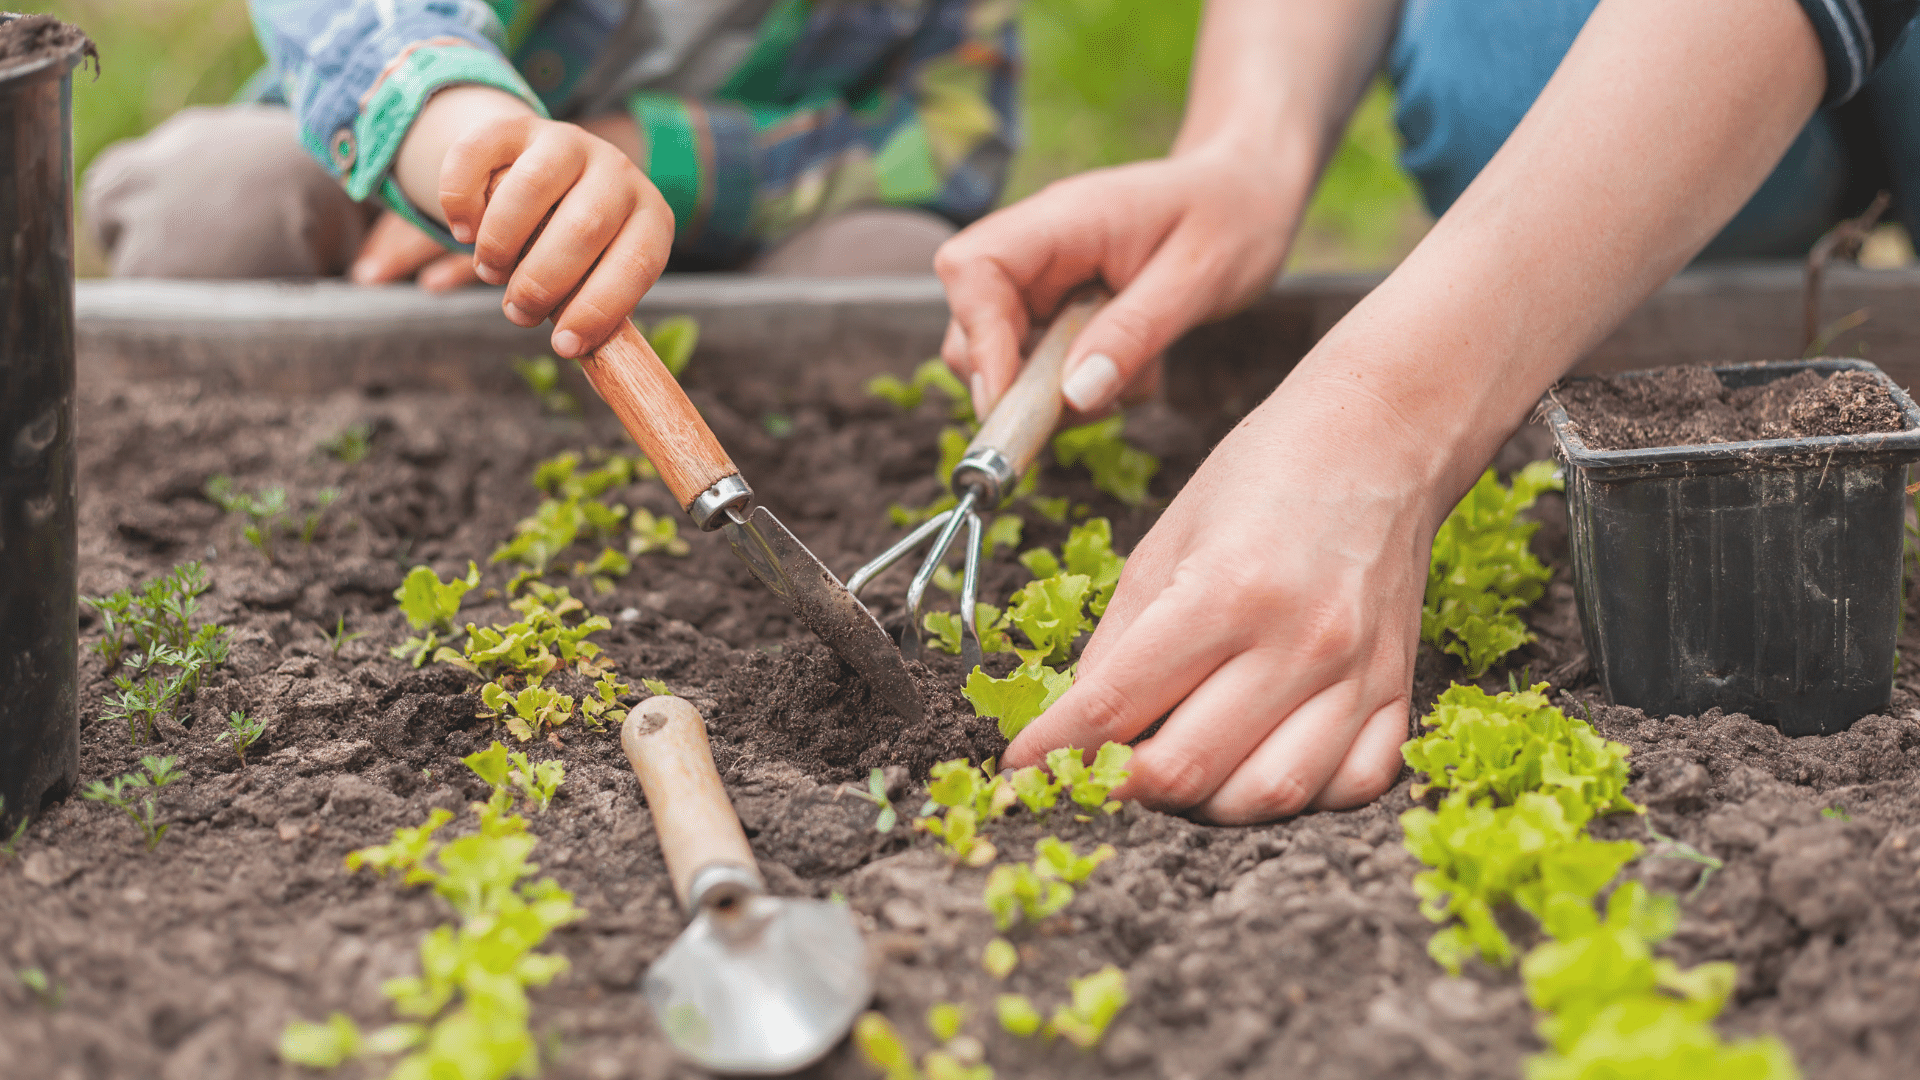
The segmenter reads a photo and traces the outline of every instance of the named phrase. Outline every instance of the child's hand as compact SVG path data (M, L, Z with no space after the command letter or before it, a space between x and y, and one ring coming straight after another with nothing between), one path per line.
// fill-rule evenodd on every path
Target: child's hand
M449 252L430 236L391 210L381 213L362 243L348 274L356 284L375 285L414 280L429 292L449 291L473 284L476 280L472 258L463 252Z
M475 272L484 282L508 286L502 308L512 322L529 328L554 315L553 350L564 358L582 357L609 338L664 269L675 226L671 210L648 179L622 151L576 125L539 119L522 101L500 91L474 86L446 89L428 101L402 149L395 173L416 206L438 208L456 240L475 244ZM438 183L429 199L415 194L430 166Z

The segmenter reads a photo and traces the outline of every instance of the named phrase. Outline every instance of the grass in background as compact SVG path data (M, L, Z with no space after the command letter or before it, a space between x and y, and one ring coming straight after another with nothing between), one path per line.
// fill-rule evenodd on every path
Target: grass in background
M1024 146L1013 167L1006 198L1016 199L1068 174L1164 154L1176 132L1184 102L1201 0L1026 0L1022 20L1025 39ZM110 142L145 132L184 106L225 102L263 62L242 0L0 0L0 6L53 14L86 30L99 46L103 61L100 79L77 78L74 92L76 164L81 171ZM1423 235L1427 222L1412 185L1397 167L1390 94L1378 86L1367 97L1311 204L1289 267L1294 271L1371 269L1391 266ZM97 258L83 260L83 271L99 272Z

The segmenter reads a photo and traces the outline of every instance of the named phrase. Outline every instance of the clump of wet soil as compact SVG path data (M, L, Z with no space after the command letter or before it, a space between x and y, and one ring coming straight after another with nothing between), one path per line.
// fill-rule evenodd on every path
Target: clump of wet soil
M151 855L116 810L74 798L51 807L0 871L0 905L12 920L0 967L43 970L59 990L56 1003L0 977L0 1059L8 1076L217 1080L296 1075L273 1052L285 1023L343 1011L367 1026L392 1019L379 984L416 971L419 937L448 916L434 896L342 868L345 853L485 795L459 758L506 734L477 715L476 680L445 664L416 669L387 651L409 635L390 593L422 561L446 576L478 558L486 574L461 615L481 624L510 618L489 553L539 501L528 480L536 461L564 450L625 447L611 420L545 417L530 399L401 394L289 400L170 382L80 391L81 591L94 596L199 557L214 579L202 614L233 629L233 656L151 746L130 746L123 726L97 721L108 674L91 652L83 660L81 783L131 770L143 752L178 755L185 778L159 797L171 832ZM873 806L840 790L878 766L907 817L920 805L932 761L998 754L1005 742L958 698L958 659L936 654L916 670L929 718L911 728L876 706L828 650L806 637L715 535L691 533L686 559L644 556L608 596L568 582L615 625L597 638L626 679L661 678L706 715L718 764L770 885L783 895L845 896L867 929L882 1011L922 1051L928 1005L956 1000L1001 1078L1438 1075L1511 1079L1538 1045L1515 973L1475 966L1449 979L1432 963L1396 816L1411 805L1405 779L1375 805L1252 828L1216 828L1131 806L1109 818L1007 816L986 827L1005 858L1028 858L1040 835L1119 849L1059 917L1013 934L1022 965L1004 984L977 963L995 929L980 900L986 870L954 869L908 827L876 833ZM1687 900L1672 956L1742 964L1727 1030L1781 1032L1812 1077L1900 1076L1920 1054L1920 719L1907 660L1893 709L1839 736L1791 741L1741 716L1653 719L1596 704L1574 611L1562 501L1543 498L1534 548L1556 573L1528 621L1539 638L1486 677L1488 687L1539 680L1636 751L1635 787L1657 829L1727 863ZM532 820L537 860L589 914L551 939L572 970L534 996L534 1026L552 1055L546 1075L571 1080L684 1079L635 984L683 926L641 793L612 732L567 727L559 740L520 747L568 770L553 808ZM936 403L908 415L871 400L795 401L776 385L702 385L696 361L689 392L760 493L826 564L843 574L896 537L885 506L934 498ZM994 994L1025 992L1045 1011L1065 1002L1067 980L1113 963L1127 972L1133 1000L1096 1052L1008 1037L991 1021ZM199 492L216 471L248 489L285 483L296 502L327 486L346 492L308 546L286 537L269 565ZM1206 451L1199 425L1152 406L1129 416L1129 435L1167 459L1156 493L1174 492ZM1158 512L1120 508L1073 471L1046 469L1040 485L1113 518L1118 549L1131 550ZM266 720L246 773L216 736L234 708ZM372 454L353 466L328 458L320 443L356 422L373 427ZM1699 884L1699 864L1655 856L1633 871L1684 895ZM1414 694L1421 707L1460 673L1454 659L1422 649ZM1005 554L987 565L982 597L1002 601L1027 575ZM875 609L896 629L907 573L897 569L873 586ZM622 503L677 516L665 488L651 481L612 493ZM873 1075L845 1045L807 1075L851 1079ZM1029 512L1023 546L1061 543L1068 531ZM1502 454L1503 469L1545 453L1536 430ZM335 647L326 639L340 617L358 638ZM338 1071L348 1080L385 1074L375 1063ZM1637 817L1602 826L1644 839Z
M1761 385L1730 388L1708 367L1669 368L1654 373L1575 380L1556 388L1552 394L1566 409L1575 432L1592 450L1618 450L1901 431L1905 426L1900 410L1883 384L1868 372L1842 371L1827 375L1805 370Z
M79 50L97 66L99 58L95 45L80 29L46 14L34 14L0 22L0 78L5 76L7 69Z

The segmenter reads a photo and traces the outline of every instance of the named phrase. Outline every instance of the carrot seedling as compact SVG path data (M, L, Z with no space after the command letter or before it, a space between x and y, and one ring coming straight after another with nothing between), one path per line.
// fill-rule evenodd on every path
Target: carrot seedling
M266 727L264 720L248 717L244 711L235 710L230 713L228 720L228 729L215 737L215 741L229 744L238 757L244 775L247 768L247 752L265 733Z
M289 507L286 489L281 486L266 488L251 494L240 491L230 476L221 474L210 477L206 482L204 492L209 500L226 513L243 515L247 521L243 534L247 541L256 548L269 563L275 562L274 538Z
M105 803L125 813L141 831L148 851L157 847L170 826L158 821L155 792L178 779L175 767L178 758L145 756L140 760L145 772L132 772L115 777L111 782L95 780L81 793L84 799Z
M365 422L358 422L348 426L320 443L320 449L342 463L352 465L364 460L370 452L374 433L373 425Z

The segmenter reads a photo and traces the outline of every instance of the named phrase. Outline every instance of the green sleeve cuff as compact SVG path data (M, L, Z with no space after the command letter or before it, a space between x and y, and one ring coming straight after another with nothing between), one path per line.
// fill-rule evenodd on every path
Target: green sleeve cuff
M358 202L378 190L391 208L451 249L472 250L469 246L456 244L446 229L425 216L404 195L390 177L391 161L430 95L447 86L469 84L489 86L516 95L543 117L548 115L543 105L507 61L495 54L464 45L427 45L414 50L377 86L355 120L353 163L343 179L348 194Z
M700 208L702 173L697 133L687 103L680 97L668 94L640 93L629 98L629 108L647 145L647 175L673 211L677 233L684 233L691 228Z

